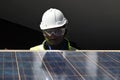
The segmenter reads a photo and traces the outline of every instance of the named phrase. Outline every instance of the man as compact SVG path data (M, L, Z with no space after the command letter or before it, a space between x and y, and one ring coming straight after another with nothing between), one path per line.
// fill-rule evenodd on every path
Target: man
M66 29L68 21L64 16L62 12L60 10L53 8L51 8L49 9L44 13L42 17L42 21L40 25L40 29L41 29L45 38L45 39L41 45L38 45L34 47L30 48L30 50L36 50L34 51L45 50L75 50L77 49L71 46L69 41L66 39L65 40Z

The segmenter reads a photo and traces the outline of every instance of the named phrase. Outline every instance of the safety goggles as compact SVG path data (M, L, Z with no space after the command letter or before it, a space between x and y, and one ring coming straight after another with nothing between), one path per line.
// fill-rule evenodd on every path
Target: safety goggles
M60 36L65 34L65 28L59 28L55 29L50 29L42 31L45 33L45 36L48 36L46 35L51 36L53 34L57 36Z

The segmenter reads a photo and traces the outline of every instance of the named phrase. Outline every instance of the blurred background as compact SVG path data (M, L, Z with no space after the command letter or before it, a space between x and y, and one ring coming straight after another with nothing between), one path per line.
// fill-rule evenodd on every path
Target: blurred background
M67 38L71 41L74 46L80 49L90 49L94 50L113 49L120 49L119 44L120 46L120 4L119 6L120 2L119 0L57 0L9 0L0 0L0 37L0 49L28 49L33 46L41 44L44 39L41 32L40 31L39 25L41 21L42 15L46 10L52 7L53 8L57 8L59 9L64 13L65 17L69 20Z

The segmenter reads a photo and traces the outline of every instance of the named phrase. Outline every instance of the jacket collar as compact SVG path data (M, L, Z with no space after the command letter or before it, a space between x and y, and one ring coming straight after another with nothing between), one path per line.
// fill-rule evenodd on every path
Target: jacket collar
M70 43L68 39L64 39L62 43L60 43L64 46L60 46L62 47L58 50L70 50L71 46L70 47ZM46 43L46 40L44 40L42 44L43 44L43 48L46 50L55 50L50 48L52 47Z

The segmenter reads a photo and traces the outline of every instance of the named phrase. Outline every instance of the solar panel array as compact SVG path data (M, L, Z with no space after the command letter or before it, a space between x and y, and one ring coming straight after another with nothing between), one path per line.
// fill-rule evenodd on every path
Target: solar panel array
M76 51L49 51L39 52L21 51L6 51L8 52L3 51L1 52L0 53L0 80L120 80L120 52L99 52L95 51L91 52L87 51L88 52L82 51L83 52L79 51L75 52Z

